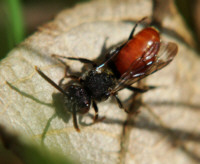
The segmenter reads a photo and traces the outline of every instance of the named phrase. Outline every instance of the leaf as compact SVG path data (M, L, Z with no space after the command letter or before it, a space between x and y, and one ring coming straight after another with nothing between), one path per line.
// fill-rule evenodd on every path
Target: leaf
M66 110L63 106L62 95L53 87L37 74L34 67L37 66L54 81L58 83L64 74L64 67L51 57L52 54L77 57L85 57L89 59L95 59L99 56L102 47L107 37L106 46L110 47L126 39L131 31L133 24L127 21L121 20L137 20L148 15L152 15L151 9L152 5L150 1L143 0L139 1L95 1L77 6L72 9L61 12L53 21L40 27L38 31L9 53L8 57L3 60L0 65L0 123L5 127L11 131L17 133L20 139L38 143L39 146L42 142L49 150L58 152L87 164L92 163L188 163L198 163L200 160L200 104L199 100L200 94L199 59L194 51L188 45L191 39L189 33L179 19L179 16L166 16L163 20L164 25L170 24L169 26L171 31L179 31L178 36L174 37L167 32L163 31L162 35L162 39L172 41L178 44L179 48L179 52L176 58L169 66L148 78L146 84L151 85L162 86L158 88L142 95L137 95L130 99L130 93L126 90L120 92L119 96L127 105L132 103L132 109L139 110L139 114L127 114L119 108L117 104L111 99L105 102L98 103L100 117L107 117L104 121L91 125L94 112L92 108L88 114L79 117L79 122L81 125L81 133L77 133L73 127L71 115ZM75 61L66 61L73 72L80 71L83 65ZM185 37L185 42L179 39Z

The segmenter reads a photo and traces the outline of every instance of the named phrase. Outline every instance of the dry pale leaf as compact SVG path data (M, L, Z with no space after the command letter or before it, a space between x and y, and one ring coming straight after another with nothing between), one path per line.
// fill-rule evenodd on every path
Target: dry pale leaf
M151 85L164 86L149 92L142 95L143 105L139 106L140 113L137 115L128 115L118 107L118 106L112 99L98 104L100 117L107 117L104 121L94 125L86 126L92 122L91 114L95 114L91 108L90 113L79 119L79 123L81 123L81 134L74 131L71 115L63 111L62 102L62 95L54 88L37 74L34 68L35 65L39 67L51 78L57 83L63 77L64 69L58 62L51 58L51 54L56 54L68 56L85 57L89 59L94 59L98 57L105 40L108 36L106 46L109 47L127 38L133 26L132 22L125 22L119 21L130 18L138 20L138 19L148 15L152 15L152 8L151 1L146 0L134 1L96 1L77 6L72 9L64 11L57 16L55 20L39 28L37 32L9 53L8 57L3 60L0 64L0 123L10 130L15 132L23 139L31 139L40 145L42 139L45 145L52 151L59 151L66 156L70 156L84 163L90 164L97 163L123 163L130 164L137 163L141 164L148 163L159 163L166 164L171 163L186 164L199 163L200 159L200 103L199 99L200 95L200 78L199 74L200 66L200 61L195 52L184 43L173 37L168 36L166 33L162 32L162 39L178 43L179 49L178 55L170 65L147 79L146 83ZM77 62L67 61L73 71L80 71L83 65ZM124 100L129 97L130 92L124 90L119 93L120 98ZM165 23L171 21L174 28L176 23L168 16ZM184 27L176 25L178 29ZM190 36L186 33L181 36Z

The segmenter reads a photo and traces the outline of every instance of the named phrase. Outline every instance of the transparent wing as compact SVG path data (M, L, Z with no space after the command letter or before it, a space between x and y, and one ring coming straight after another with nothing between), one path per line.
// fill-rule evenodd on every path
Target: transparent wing
M161 69L170 63L173 59L177 53L178 49L177 45L175 43L169 42L163 42L159 43L156 43L152 44L148 50L139 58L133 62L131 66L128 70L128 71L123 74L118 81L118 83L115 87L111 92L114 93L132 84ZM149 58L154 57L152 56L156 57L155 60L151 60L151 62L145 63L145 59L146 61L148 57ZM137 67L141 65L143 66L141 67ZM154 54L157 53L158 51L158 54Z
M105 61L95 68L97 69L97 70L104 67L104 66L108 66L106 65L114 59L112 58L115 58L118 54L121 49L126 45L128 41L125 42L116 47L112 49L111 50L107 55L106 53L107 59Z

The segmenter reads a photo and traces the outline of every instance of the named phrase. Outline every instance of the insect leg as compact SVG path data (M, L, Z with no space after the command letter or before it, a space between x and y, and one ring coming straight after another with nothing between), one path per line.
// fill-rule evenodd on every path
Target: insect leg
M64 76L59 82L59 86L61 86L64 79L67 78L71 78L73 80L80 81L80 77L79 77L75 75L70 75L69 72L69 67L64 61L59 58L62 57L64 58L64 56L54 55L51 56L54 57L59 61L59 62L65 66L65 69Z
M131 86L127 86L126 88L132 91L140 93L143 93L153 89L158 88L155 86L148 86L145 88L139 88Z
M69 57L57 55L53 54L52 57L58 58L57 59L58 60L62 63L65 63L60 59L59 58L61 58L71 60L79 61L80 62L86 64L92 64L92 65L94 68L97 64L94 62L85 58L81 58Z
M80 131L77 120L76 110L74 109L72 113L73 118L73 122L74 128L78 131L76 132L80 132Z
M93 122L96 122L98 119L98 109L97 105L95 101L92 102L92 103L95 113L95 115L93 119Z
M131 40L133 37L133 35L137 26L138 26L138 24L145 20L147 17L145 17L143 18L137 22L136 23L131 32L129 36L128 40Z
M74 75L70 75L68 71L69 67L66 65L64 76L59 82L59 86L62 86L62 82L63 82L65 78L71 78L71 79L76 81L80 81L82 79L78 76Z
M128 112L124 107L121 101L116 94L112 95L114 96L118 104L119 108L123 109L124 111L128 113Z

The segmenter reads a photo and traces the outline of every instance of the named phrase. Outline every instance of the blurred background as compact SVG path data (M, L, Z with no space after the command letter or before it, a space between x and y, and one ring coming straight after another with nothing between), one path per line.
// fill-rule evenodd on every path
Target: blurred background
M69 8L72 7L78 3L89 1L90 0L33 0L0 0L0 55L0 60L4 58L10 50L22 41L27 37L37 30L37 27L51 20L55 17L57 13L63 9Z
M35 1L29 0L0 0L0 46L1 44L0 51L0 60L5 57L8 52L14 47L35 31L36 31L38 26L53 19L56 14L63 9L72 7L78 3L82 3L90 0L33 0ZM188 26L191 30L193 32L194 38L196 40L197 46L200 42L200 17L199 19L200 11L200 0L175 0L178 8L185 20Z

